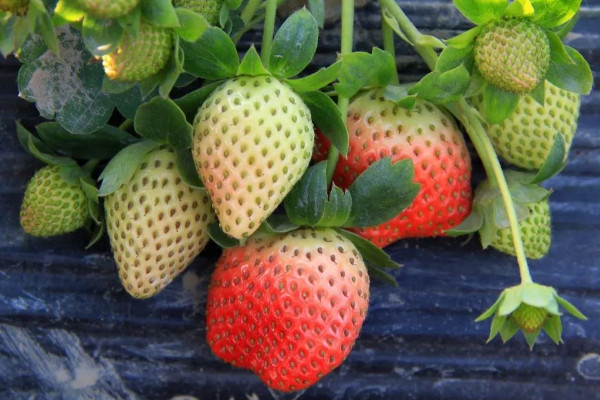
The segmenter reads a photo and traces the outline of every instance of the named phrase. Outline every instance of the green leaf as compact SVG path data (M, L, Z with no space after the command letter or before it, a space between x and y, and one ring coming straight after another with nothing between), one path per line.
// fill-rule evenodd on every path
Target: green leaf
M557 345L562 342L562 323L560 317L555 315L550 317L545 321L543 329L547 334L553 341Z
M200 178L196 169L192 153L189 149L180 148L176 149L177 159L177 165L179 174L185 183L190 186L194 188L200 188L204 187L203 183Z
M472 73L471 73L469 86L465 92L464 97L467 98L478 96L482 94L487 86L487 82L482 76L477 69L473 69Z
M237 51L235 45L229 36L220 29L214 27L210 27L205 30L200 39L193 43L182 42L180 46L184 49L185 57L184 70L203 79L214 80L225 79L230 78L236 75L239 65L239 61Z
M308 0L308 9L314 17L319 27L322 28L324 27L325 19L325 0Z
M339 109L330 97L319 91L308 92L300 93L300 95L307 106L310 109L313 122L337 149L344 156L348 153L349 140L346 125Z
M52 165L66 167L77 167L77 164L71 159L66 157L58 156L44 143L30 132L18 122L16 124L18 139L22 147L33 156L39 160L49 165Z
M501 122L510 116L516 108L520 99L519 95L502 90L492 85L487 85L484 91L484 115L487 121L492 124L496 124Z
M268 219L263 222L259 228L261 232L269 234L282 234L290 232L299 228L297 225L293 224L285 214L272 214Z
M552 28L564 24L573 18L579 10L581 4L581 0L530 0L535 10L535 13L532 19L539 25L548 28Z
M504 12L508 5L508 0L453 0L456 7L465 17L477 25L482 25L490 21L500 19L504 14Z
M396 74L396 67L394 58L389 53L375 47L372 54L361 52L355 52L342 56L342 65L338 79L339 83L335 85L337 93L341 96L351 98L360 90L365 87L384 87L393 81Z
M28 101L36 102L36 106L41 115L47 119L56 119L64 128L73 133L88 133L99 129L104 126L112 114L115 104L112 96L101 91L104 73L101 63L90 63L91 54L87 52L78 32L72 29L66 28L59 31L60 49L59 55L54 54L47 51L30 62L24 64L19 71L18 84L21 96Z
M143 101L140 90L138 86L135 86L122 93L114 95L113 96L114 101L117 103L117 109L125 118L133 120L138 107Z
M572 30L577 23L579 18L579 11L574 17L569 20L569 21L562 25L554 28L556 33L559 38L564 39Z
M53 21L53 26L60 26L65 25L69 23L75 23L81 20L85 17L85 12L79 8L77 6L74 2L67 0L60 0L57 4L54 10Z
M112 157L121 150L131 144L137 141L137 139L117 128L107 125L96 131L86 134L73 134L64 129L60 124L53 122L47 122L39 125L36 128L38 134L43 141L58 152L72 158L85 159L106 159Z
M378 279L383 282L390 285L395 287L399 286L394 276L387 272L381 269L376 267L375 265L365 261L365 264L367 268L370 278Z
M88 15L87 15L83 21L82 32L83 39L87 49L95 56L103 56L117 49L118 45L123 33L122 28L116 20L108 19L97 19Z
M133 37L138 37L140 29L141 19L141 9L137 6L133 11L126 15L117 19L118 22L125 32Z
M238 68L237 73L238 76L243 75L255 76L266 75L270 75L270 73L264 66L258 53L253 44L248 51L247 51Z
M159 79L158 91L160 96L167 98L170 92L177 82L180 75L183 71L184 53L180 46L180 41L179 37L175 36L174 41L175 46L174 50L171 54L167 65L158 73Z
M556 294L555 298L560 305L564 308L566 312L579 319L583 320L587 320L588 318L582 313L571 303L565 299L557 295Z
M199 108L215 89L222 84L221 80L216 82L213 82L203 86L200 88L193 91L178 99L174 100L177 105L184 113L188 122L193 122Z
M550 31L545 31L549 41L551 54L551 62L562 64L572 64L573 62L567 51L565 46L560 38L554 33Z
M382 16L383 20L393 31L397 35L406 43L414 47L414 44L405 34L400 27L397 20L391 14L387 8L383 7L382 10Z
M348 220L344 226L349 227L371 227L391 220L411 204L420 189L420 185L413 182L414 172L412 161L408 158L392 164L391 158L387 157L375 162L356 179L349 189L352 196L352 210Z
M563 136L559 131L544 163L533 179L531 183L540 183L558 174L567 164L567 153L566 144Z
M523 334L530 349L531 350L532 350L536 342L539 335L539 329L538 331L533 333L523 332Z
M500 332L501 337L504 343L508 342L519 330L519 328L511 319L507 319L501 329Z
M478 231L482 228L484 221L483 215L478 208L474 208L471 212L463 221L463 222L456 226L451 229L444 231L449 236L459 236L473 233Z
M183 8L176 8L176 12L180 25L175 31L183 40L190 42L196 42L210 25L203 16L190 10Z
M327 198L326 161L323 161L307 169L307 170L300 180L285 198L284 203L286 214L292 223L299 226L315 226L323 216L325 204Z
M413 109L416 103L417 98L417 94L409 94L410 89L413 87L413 84L404 84L400 85L389 85L385 87L383 95L384 95L385 99L391 101L397 105L404 108L409 110Z
M337 229L335 230L347 239L351 241L360 253L364 260L380 268L387 269L397 269L403 266L394 261L391 256L368 240L356 234L344 229Z
M225 249L240 246L240 242L236 239L232 238L225 233L220 227L218 222L214 222L209 225L208 230L208 235L216 244Z
M134 123L135 131L147 139L150 139L160 143L169 144L176 148L186 149L191 147L192 139L192 126L187 121L184 113L172 100L159 97L155 97L150 101L140 106L137 111L135 116Z
M539 84L530 92L527 94L531 97L539 104L544 107L545 99L545 81L544 81Z
M475 319L475 322L480 322L489 318L495 313L498 308L504 297L504 293L502 293L494 303L492 306L491 306L485 311Z
M459 99L466 91L469 86L469 73L463 64L455 68L445 72L440 72L435 70L424 77L408 92L412 94L418 94L419 97L436 104L444 104Z
M349 218L351 210L352 200L350 192L344 191L333 183L329 194L329 198L325 201L322 218L318 221L317 226L324 227L337 227L342 226Z
M153 25L160 27L179 27L179 22L177 14L170 1L158 0L142 0L141 5L142 16Z
M131 179L144 157L151 151L160 145L152 140L144 140L144 141L133 144L120 151L107 165L102 172L99 179L102 180L98 195L102 197L112 194Z
M318 25L314 17L305 9L301 9L293 14L285 21L277 32L274 38L269 56L269 63L268 68L274 75L285 78L297 75L310 63L317 49L319 31L318 30Z
M242 0L226 0L225 3L227 7L233 10L239 8L242 2Z
M574 49L568 46L564 46L573 63L560 63L552 61L547 74L546 79L555 85L565 90L580 94L589 94L593 86L593 75L589 65L582 55Z
M136 86L136 82L123 82L111 80L108 76L104 76L102 86L102 92L109 94L121 94L127 91Z
M515 0L509 4L505 11L505 16L516 17L516 18L531 17L534 13L534 9L530 1L531 0Z
M460 48L449 46L443 50L438 59L435 66L435 70L440 72L440 73L452 70L462 65L464 65L467 71L471 71L474 63L473 47L471 46Z
M55 54L59 54L59 47L58 40L56 36L52 19L45 9L38 17L38 30L47 46L50 51Z
M297 79L289 79L284 81L295 91L298 92L306 92L315 91L320 89L337 79L340 70L342 65L341 61L338 61L325 68L322 68L310 75Z
M499 333L502 327L506 321L506 316L500 316L496 314L493 319L491 324L489 338L488 336L487 343L488 343L492 341L495 336Z
M510 223L506 211L505 205L502 198L498 197L493 201L492 206L493 220L493 224L496 229L506 229L510 227ZM523 221L529 217L531 213L527 207L521 203L515 202L514 204L514 208L517 215L517 219L519 222Z
M484 207L482 211L483 215L483 224L479 231L480 241L483 249L489 247L497 232L497 229L493 223L494 219L494 211L493 207Z
M458 49L473 46L476 38L479 34L482 28L479 25L458 35L452 38L446 40L446 43L450 46Z

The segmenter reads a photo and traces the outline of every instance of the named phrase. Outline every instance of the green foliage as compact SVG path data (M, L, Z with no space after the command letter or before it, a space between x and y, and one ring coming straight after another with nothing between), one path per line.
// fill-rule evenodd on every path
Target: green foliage
M343 155L347 155L349 143L348 134L345 121L339 109L330 97L318 91L300 93L300 95L311 111L311 115L313 122L338 150Z
M339 95L349 98L353 96L360 90L367 87L384 87L393 81L396 74L396 68L394 59L389 53L375 47L371 54L362 52L356 52L342 56L342 65L338 79L339 83L335 85L336 90Z
M192 125L188 123L183 112L172 100L156 97L148 102L141 105L137 110L134 121L134 126L137 133L148 139L161 143L170 145L177 149L190 149L192 141Z
M204 32L200 38L195 43L182 42L181 46L185 54L184 68L186 72L207 80L215 80L231 78L236 75L239 65L239 61L236 46L228 35L220 29L213 27L209 27Z

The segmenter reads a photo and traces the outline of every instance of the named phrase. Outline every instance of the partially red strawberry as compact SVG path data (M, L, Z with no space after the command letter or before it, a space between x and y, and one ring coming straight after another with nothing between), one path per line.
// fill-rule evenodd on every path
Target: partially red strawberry
M228 363L254 371L269 387L283 391L300 390L311 385L342 363L350 351L360 331L367 312L369 297L369 279L363 259L353 244L331 229L303 229L275 236L253 235L243 246L225 249L214 270L209 287L206 318L207 326L207 340L214 354Z
M381 248L401 238L442 236L444 231L458 224L471 212L471 163L469 153L462 135L451 118L431 103L419 99L412 110L404 109L385 99L378 89L365 92L354 99L348 109L347 127L349 134L349 151L346 158L340 157L334 176L334 182L342 188L348 188L359 175L378 159L391 156L394 162L408 158L413 160L415 173L414 181L421 184L421 190L411 205L394 219L378 226L355 230ZM328 146L321 144L326 139L322 136L316 136L317 159L325 159Z

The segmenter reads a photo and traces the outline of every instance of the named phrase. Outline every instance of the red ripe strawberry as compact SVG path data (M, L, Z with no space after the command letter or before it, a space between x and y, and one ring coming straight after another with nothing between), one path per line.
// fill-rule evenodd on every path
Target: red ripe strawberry
M411 205L394 219L378 226L355 230L381 248L401 238L442 236L444 231L458 224L471 212L471 162L464 139L451 118L429 102L418 100L414 108L409 110L397 106L383 97L381 90L370 90L356 97L349 106L347 124L349 135L349 151L346 158L340 157L334 176L334 182L342 188L348 188L359 175L378 159L391 156L394 162L408 158L413 160L415 171L415 181L421 184L421 190ZM318 152L317 159L325 159L327 145L318 144L326 139L322 135L316 138Z
M300 390L311 385L342 363L350 351L358 335L367 312L369 296L369 279L363 259L352 243L331 229L302 229L289 233L275 236L253 235L243 246L225 249L214 270L209 287L207 307L207 340L215 355L227 362L253 371L270 387L282 391Z

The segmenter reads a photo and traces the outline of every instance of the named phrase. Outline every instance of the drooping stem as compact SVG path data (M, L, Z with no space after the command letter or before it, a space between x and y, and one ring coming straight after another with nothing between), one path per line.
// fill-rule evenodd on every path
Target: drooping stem
M502 169L495 151L475 110L463 98L446 107L463 123L473 144L483 163L489 179L497 185L502 197L508 218L522 283L531 283L532 281L524 248L522 237L514 204ZM436 51L422 40L423 36L408 18L394 0L380 0L380 4L394 17L403 33L432 71L438 59Z
M261 4L263 0L248 0L248 1L241 14L241 18L244 23L245 26L248 26L252 20L257 10Z
M382 30L383 46L384 50L390 54L395 60L396 56L394 37L394 33L392 29L386 20L384 16L384 12L385 12L384 8L381 8L381 22ZM396 73L393 78L393 82L391 83L398 84L399 82L398 75Z
M265 20L263 34L261 52L261 59L265 67L268 68L269 64L269 57L271 50L273 40L275 20L276 16L277 4L277 0L266 0Z
M353 49L354 19L354 0L342 0L341 33L341 56L351 53ZM330 147L327 160L326 176L328 182L331 182L339 157L339 153L333 144ZM338 96L338 107L342 116L342 119L345 121L349 103L349 98L342 96Z

